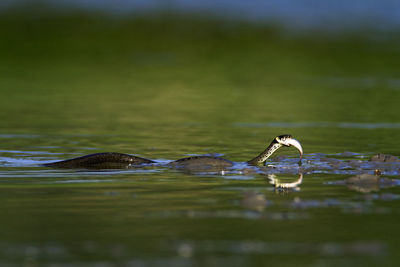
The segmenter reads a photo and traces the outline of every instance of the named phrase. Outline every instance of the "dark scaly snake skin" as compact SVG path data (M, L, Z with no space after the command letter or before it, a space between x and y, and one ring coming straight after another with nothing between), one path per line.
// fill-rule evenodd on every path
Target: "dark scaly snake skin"
M107 152L105 153L97 153L75 158L57 162L44 164L43 165L48 167L71 168L77 168L81 167L88 168L121 168L138 165L145 164L154 163L154 161L147 159L139 157L126 154L118 153Z

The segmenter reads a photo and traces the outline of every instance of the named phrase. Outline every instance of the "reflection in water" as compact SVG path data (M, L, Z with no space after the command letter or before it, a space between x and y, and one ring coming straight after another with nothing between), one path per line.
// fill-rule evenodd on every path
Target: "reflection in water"
M281 182L277 177L275 174L267 174L268 180L269 178L269 183L274 185L276 187L274 188L286 189L290 189L294 191L300 191L300 189L299 185L302 183L303 179L303 172L299 173L299 176L297 180L292 182Z
M1 15L2 29L6 29L2 63L2 133L42 133L38 138L1 136L0 167L1 239L4 245L0 250L0 266L261 266L265 265L366 266L353 261L353 255L359 255L369 263L371 255L382 255L376 262L386 266L397 266L399 237L395 235L400 218L397 186L386 191L393 194L358 194L342 186L328 186L325 181L343 179L380 168L385 176L399 174L398 162L368 162L368 154L327 154L348 150L393 152L400 144L396 137L400 126L395 124L339 124L344 118L353 121L397 122L399 92L378 82L374 88L354 84L349 88L316 85L301 77L323 77L328 73L346 73L356 77L368 71L374 77L397 77L395 66L399 60L398 42L367 43L352 34L331 41L324 35L296 36L289 38L277 27L255 27L237 21L232 24L194 17L189 19L163 15L152 18L134 18L123 21L79 14L60 17L24 14L16 10L15 17ZM289 132L294 125L279 125L269 128L251 128L231 127L231 122L299 122L303 120L332 121L332 125L300 125L292 131L303 140L307 153L320 152L325 154L307 154L300 169L295 156L269 161L274 167L252 168L238 165L224 173L190 175L159 166L154 169L99 171L79 170L48 170L38 165L60 157L50 153L64 152L72 156L89 152L115 151L172 160L186 153L223 153L234 160L257 150L266 135ZM295 180L302 169L305 176L299 193L286 189L287 194L276 194L264 175L274 174L283 181L285 177ZM249 200L242 200L245 191L261 192L248 194ZM15 255L7 254L16 243ZM362 64L354 58L354 50L362 60ZM36 150L38 154L24 153L24 150ZM163 241L167 248L159 249ZM296 206L291 205L297 196Z
M380 172L376 172L376 174L370 174L366 173L353 176L344 180L329 182L329 184L342 185L347 185L348 188L355 191L363 193L377 192L381 189L400 185L400 181L396 179L392 179L386 178L380 176Z
M248 191L244 192L243 197L241 201L242 206L248 209L250 209L262 212L264 209L268 204L269 203L266 198L264 194L254 191Z
M88 264L82 265L75 256L103 255L124 265L141 266L190 266L198 264L198 258L209 254L218 259L217 264L205 264L209 266L244 266L252 255L286 255L359 256L380 257L386 253L385 242L362 242L363 234L349 242L332 242L336 238L327 231L316 243L308 241L300 244L293 241L299 235L306 241L308 233L321 226L321 216L324 222L332 219L331 212L336 211L337 220L341 219L340 214L363 216L373 214L379 216L393 215L394 208L383 206L377 200L384 200L386 205L396 204L400 197L396 193L370 194L354 194L344 187L365 193L400 184L397 180L380 177L380 173L370 174L377 168L386 175L386 171L393 173L398 171L397 162L381 161L368 161L368 155L348 152L334 155L320 154L307 154L301 167L297 163L297 157L279 156L270 161L268 166L254 167L238 162L229 170L218 172L194 172L184 173L164 167L165 160L153 168L114 170L50 170L30 165L22 167L8 158L0 172L1 183L32 185L35 190L27 189L17 198L8 199L8 189L3 191L3 196L7 203L18 203L10 207L8 213L24 217L26 213L51 211L37 224L60 227L59 218L67 221L73 209L73 220L82 218L83 224L75 226L81 231L97 236L111 229L119 238L131 234L132 240L137 236L156 239L156 244L168 244L168 248L152 247L151 259L141 255L132 260L130 248L124 244L106 247L95 241L86 241L82 243L78 254L63 242L53 248L41 247L30 243L26 255L17 255L18 258L28 258L27 262L38 265L39 257L48 262L65 260L75 266L92 266ZM307 225L303 234L293 230L292 235L286 242L270 242L258 236L266 229L273 229L266 238L274 237L280 239L283 230L285 235L291 231L287 225ZM345 186L331 187L326 185L323 179L332 179L333 175L324 176L320 173L348 175L348 179L332 183ZM10 215L3 224L15 232L24 228L15 227ZM96 217L96 226L88 230L86 214ZM25 154L25 159L41 162L43 154ZM252 228L253 235L244 235L236 230ZM205 241L191 240L192 236L200 232ZM45 202L36 196L38 192L48 197ZM325 193L331 189L337 191L328 198ZM52 258L44 253L48 250L55 250ZM70 229L69 225L60 229L67 234ZM35 205L25 209L26 204L31 202ZM329 227L333 227L338 222L334 219ZM34 235L25 229L22 234ZM165 236L175 240L173 245ZM47 223L48 216L56 215ZM229 232L229 242L224 234ZM108 266L106 259L101 266ZM166 257L159 258L167 250ZM0 256L7 253L4 249ZM22 191L16 188L14 193ZM180 235L185 239L180 241Z
M400 159L397 157L393 155L382 154L378 154L371 157L370 161L379 162L400 162Z
M357 175L365 173L373 173L377 170L386 175L400 175L400 165L397 156L379 154L371 157L370 155L348 152L343 153L329 155L320 153L307 155L303 162L302 169L303 172L308 174L317 173L353 175Z

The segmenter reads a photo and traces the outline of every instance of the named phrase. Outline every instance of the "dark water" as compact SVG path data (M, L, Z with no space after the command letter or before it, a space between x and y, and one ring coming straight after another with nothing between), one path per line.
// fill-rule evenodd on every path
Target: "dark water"
M377 153L400 155L398 108L400 89L398 72L399 48L397 40L372 42L359 37L348 36L327 40L323 36L295 37L280 36L279 31L240 23L229 25L214 21L156 18L122 21L80 15L57 17L19 17L15 15L2 18L0 26L5 42L1 42L0 119L0 265L8 266L258 266L267 264L316 266L397 265L400 260L397 252L400 239L397 234L400 217L399 162L376 163L368 160ZM217 154L239 163L233 170L222 173L187 173L160 166L137 169L116 170L50 169L38 164L104 151L136 154L163 163L189 155ZM255 169L240 164L262 151L276 135L290 133L302 143L305 153L302 167L297 166L298 154L294 149L281 149L268 163L268 167ZM376 169L381 170L380 178L373 176ZM285 189L273 186L286 183Z
M296 151L279 152L268 164L269 168L260 168L255 173L242 165L224 173L187 173L162 167L121 170L72 170L43 168L37 164L103 150L104 140L118 145L108 145L108 150L119 150L119 145L130 147L130 136L35 135L2 134L1 139L3 146L10 142L18 144L1 151L0 190L2 215L1 250L2 264L101 266L125 265L132 266L183 266L258 265L264 263L317 265L392 264L396 262L398 216L400 163L377 163L367 161L373 153L341 153L327 154L319 152L332 149L329 144L311 144L304 142L306 153L302 166L298 168ZM223 137L209 136L209 143L193 144L190 137L184 135L179 142L187 142L190 148L180 145L185 152L212 153L220 150L229 158L239 157L239 150L251 155L244 141L231 145L236 149L224 148ZM161 162L176 158L174 148L144 147L133 152L148 156L160 154L166 157L151 157ZM377 167L382 171L381 178L391 182L352 183L345 180L360 174L372 174ZM225 129L233 132L253 132L253 127L232 127ZM289 188L276 188L272 183L287 183ZM198 127L198 131L208 132L208 127ZM263 131L280 132L278 128ZM354 130L360 135L364 130ZM302 184L297 180L302 174ZM20 141L26 150L21 150ZM339 131L335 127L329 131ZM256 136L252 139L264 139Z

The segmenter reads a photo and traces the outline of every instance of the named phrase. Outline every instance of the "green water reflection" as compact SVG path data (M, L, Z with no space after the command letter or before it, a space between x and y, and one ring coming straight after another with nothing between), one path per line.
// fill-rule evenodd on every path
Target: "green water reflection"
M302 142L307 158L312 162L319 154L330 155L349 151L359 153L348 160L359 160L358 155L369 156L375 153L399 154L398 103L400 99L399 68L399 40L393 37L380 40L370 39L365 32L330 36L324 33L290 35L276 28L235 22L164 16L120 20L90 15L75 14L31 16L16 14L4 14L0 18L1 39L0 46L0 210L0 264L14 266L243 266L258 266L267 264L324 266L393 265L399 262L398 250L399 190L397 185L364 193L352 189L343 184L330 182L344 180L352 175L329 173L306 173L299 190L276 190L264 174L222 175L188 174L163 168L109 172L84 172L77 170L51 170L39 167L38 163L106 151L130 153L157 160L172 160L191 154L219 153L234 161L245 161L257 154L278 134L291 133ZM285 181L295 181L299 174L276 174ZM277 154L297 157L297 151L286 149Z

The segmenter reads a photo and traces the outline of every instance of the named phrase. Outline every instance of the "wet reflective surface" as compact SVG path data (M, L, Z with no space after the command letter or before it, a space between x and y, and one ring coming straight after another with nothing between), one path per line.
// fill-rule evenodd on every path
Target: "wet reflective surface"
M400 176L399 77L400 47L397 33L378 40L363 37L363 33L327 36L325 32L306 35L290 35L279 27L164 15L125 19L83 14L47 14L28 11L0 16L0 56L0 266L230 266L399 266ZM39 164L102 152L120 152L155 160L157 164L140 168L118 169L57 169L44 167ZM194 155L220 156L235 163L231 169L220 171L177 170L166 167L167 162ZM282 147L263 167L253 167L243 163L262 152L274 136L291 133L304 147L302 166L298 165L298 151Z
M56 144L49 146L41 145L55 139L51 136L31 136L9 135L1 138L12 142L26 138L31 141L30 150L2 150L0 156L0 192L2 212L2 242L0 251L3 264L47 265L64 266L113 266L117 264L129 266L189 266L206 265L213 266L228 265L233 266L256 265L263 261L308 264L368 264L397 261L393 252L397 239L391 232L396 231L400 197L399 163L383 161L392 157L382 155L374 157L372 153L345 152L332 154L306 153L301 166L297 164L297 151L283 150L270 159L265 167L254 167L237 161L230 170L215 172L195 172L170 169L166 165L171 159L155 159L158 164L141 168L99 170L91 169L57 169L42 167L42 163L76 156L76 154L64 154L52 151L62 151L67 148ZM74 136L77 145L91 138ZM78 150L83 154L91 150L84 147ZM152 155L161 152L154 148ZM305 146L309 152L313 147Z

